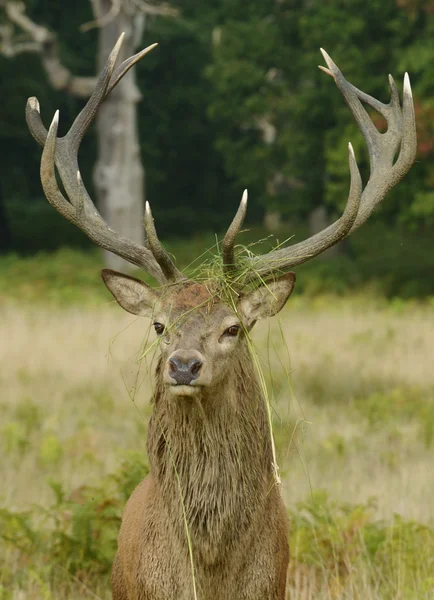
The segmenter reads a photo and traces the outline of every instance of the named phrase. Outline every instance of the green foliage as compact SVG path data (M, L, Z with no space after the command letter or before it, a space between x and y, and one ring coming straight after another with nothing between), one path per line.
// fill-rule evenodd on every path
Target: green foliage
M371 427L379 429L383 428L386 423L416 421L420 429L421 437L426 447L430 448L434 441L434 405L433 401L434 395L434 390L430 392L416 388L396 388L385 392L375 392L364 398L360 398L356 400L355 406L366 419Z
M434 296L434 280L430 275L434 267L434 255L431 251L432 235L428 231L424 234L409 231L399 227L391 229L377 223L366 225L362 231L355 233L347 243L347 253L327 260L318 259L300 266L297 270L296 293L313 297L331 293L337 295L352 293L356 290L370 290L380 296L408 298ZM33 256L23 257L12 254L0 257L0 304L10 299L26 303L35 302L66 306L72 304L77 304L97 307L114 301L101 282L99 273L103 266L101 255L97 249L77 250L64 248L52 253L41 252ZM223 237L210 232L195 235L186 240L182 238L171 238L165 244L168 251L175 256L179 267L191 271L207 261L215 261L218 253L217 240ZM251 227L239 236L240 246L248 246L250 251L259 254L268 252L280 242L260 227ZM282 231L281 239L291 238L290 243L300 241L306 234L305 227L295 226ZM138 276L150 281L148 276L138 272ZM377 250L381 239L381 253Z
M30 257L22 258L12 254L0 258L0 301L10 298L31 303L44 297L47 304L52 302L62 305L74 303L94 304L108 301L108 297L105 293L99 274L103 265L100 254L93 249L87 253L65 248L51 254L42 252Z
M25 429L22 423L17 421L10 421L3 425L1 429L3 451L6 453L17 453L21 454L28 448L28 440Z
M27 585L31 572L38 573L49 588L65 577L65 572L86 582L96 576L102 576L110 571L116 548L122 510L126 501L140 481L145 477L148 471L144 456L138 452L128 451L123 457L117 470L94 485L82 486L68 493L57 480L48 481L56 500L49 507L35 506L32 511L11 511L5 508L0 510L0 540L12 551L16 551L19 563L27 565L28 572L22 574L21 586ZM8 581L7 573L0 568L0 581ZM47 458L52 458L52 447L50 447ZM50 436L51 443L55 436Z
M39 449L38 458L42 465L47 466L53 466L59 464L63 456L63 447L60 441L56 435L49 433L44 436L41 442Z
M377 582L379 597L385 600L397 599L398 588L405 593L399 596L408 600L419 598L430 598L434 590L434 582L432 576L434 565L434 530L411 520L405 520L396 515L390 523L373 519L375 504L374 500L366 504L354 505L332 501L324 492L316 491L308 501L298 504L296 510L292 510L290 515L292 527L290 544L292 549L293 562L290 566L291 571L295 572L303 565L316 570L319 583L326 579L329 587L340 593L337 597L347 589L351 590L351 582L366 576Z
M88 239L77 228L61 217L43 197L35 197L30 201L23 198L7 199L5 203L8 216L9 225L13 239L14 248L23 255L34 254L40 250L47 251L52 251L65 246L69 246L81 248L88 248L92 252L92 247Z
M343 591L350 581L358 578L361 573L372 579L372 584L380 587L381 597L387 600L395 598L398 585L407 592L403 598L413 599L426 597L418 594L433 592L432 570L434 566L434 531L428 527L396 516L389 523L374 519L375 501L358 505L333 501L323 492L316 490L309 499L290 511L292 561L290 565L290 580L299 569L304 568L317 570L316 581L321 582L325 579L328 586ZM60 483L54 480L48 481L56 500L48 508L34 507L32 511L14 511L0 509L0 537L8 548L16 553L18 562L27 567L13 583L24 589L36 575L41 587L45 588L48 598L59 582L67 575L89 584L109 573L115 553L121 510L134 488L148 472L142 455L136 452L128 452L124 457L119 468L96 485L80 487L68 495ZM0 572L2 598L8 598L8 589L12 579L5 563Z
M42 419L42 412L39 407L28 398L24 398L21 402L17 404L11 418L5 424L0 427L0 448L3 453L21 456L28 450L30 443L30 436L36 431L40 430Z
M315 491L309 499L290 511L292 561L290 565L290 580L302 567L317 571L316 581L322 585L325 579L328 587L344 591L349 582L363 576L372 579L371 584L378 587L384 600L395 599L398 585L405 591L404 599L423 598L420 594L433 592L432 570L434 566L434 531L429 527L396 516L389 522L374 519L375 501L358 505L332 501L324 492ZM27 564L27 571L21 573L19 585L25 587L36 573L49 594L66 573L88 584L109 573L113 561L120 522L120 510L133 489L146 473L141 457L131 453L124 460L119 470L96 486L79 488L68 496L60 484L54 481L49 482L56 500L47 510L37 506L32 513L0 510L1 537L4 543L16 551L20 564ZM8 579L5 566L0 572L5 598L8 592Z
M368 5L360 0L345 2L300 4L292 2L254 2L250 17L243 12L243 2L237 2L240 11L223 11L217 41L214 45L214 60L207 71L216 91L208 111L219 124L218 146L237 180L256 184L263 203L289 216L306 216L311 209L327 201L332 213L340 211L347 194L348 179L347 144L350 139L354 143L362 171L366 172L366 151L357 152L364 144L348 110L331 81L317 69L318 62L323 62L318 48L325 47L350 80L370 94L384 96L387 80L386 76L396 63L395 52L403 51L403 33L408 27L405 11L398 11L395 2L376 0ZM275 130L275 137L267 141L260 128L265 119Z

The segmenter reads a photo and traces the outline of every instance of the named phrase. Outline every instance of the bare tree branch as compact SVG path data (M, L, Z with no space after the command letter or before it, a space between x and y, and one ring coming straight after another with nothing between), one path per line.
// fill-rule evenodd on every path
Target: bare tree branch
M25 13L25 7L24 2L18 1L6 2L5 8L6 13L10 21L16 25L25 32L36 42L42 44L53 39L53 35L47 28L40 26L32 21Z
M15 34L13 28L9 25L4 25L0 30L0 52L9 57L25 52L37 52L41 54L42 63L51 84L56 90L65 90L72 95L80 97L89 97L94 89L96 81L96 77L76 77L61 63L59 49L56 37L49 29L32 21L25 12L25 4L21 1L7 1L4 6L5 12L10 22L26 34L24 38Z
M82 31L88 31L93 28L104 26L116 19L120 12L122 10L131 14L140 13L151 16L177 17L179 13L178 9L165 2L157 4L143 0L111 0L112 5L109 11L105 13L103 12L100 0L90 0L95 17L95 20L84 24L80 27Z
M22 53L29 53L33 52L38 53L40 50L40 43L29 41L24 37L14 35L14 29L10 23L8 23L0 26L0 53L7 57L13 57Z
M179 10L169 4L164 2L160 4L156 5L145 1L146 0L132 0L134 5L141 11L148 15L161 16L171 17L175 17L179 15Z
M112 4L111 8L108 12L104 14L100 1L101 0L90 0L95 18L93 21L88 22L81 25L80 29L84 32L88 31L94 28L100 28L106 25L116 19L120 12L122 7L122 0L111 0Z
M42 63L51 84L56 90L66 90L72 95L82 97L89 97L95 87L96 77L76 77L61 63L56 36L49 29L34 22L26 13L24 1L19 0L7 0L1 3L10 22L22 31L26 36L19 36L15 33L14 28L7 24L0 27L0 52L9 58L25 52L41 53ZM81 31L87 31L96 27L103 27L117 18L122 10L144 16L157 16L176 17L180 11L166 3L154 4L145 0L111 0L111 9L104 14L100 0L90 0L96 20L81 25Z

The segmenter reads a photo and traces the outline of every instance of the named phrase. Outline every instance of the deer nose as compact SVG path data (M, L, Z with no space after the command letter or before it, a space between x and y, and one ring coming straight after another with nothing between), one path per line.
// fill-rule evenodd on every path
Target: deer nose
M169 371L170 377L174 379L178 385L189 385L194 380L198 378L203 364L201 360L197 358L193 358L186 361L181 360L177 357L171 357L169 360Z

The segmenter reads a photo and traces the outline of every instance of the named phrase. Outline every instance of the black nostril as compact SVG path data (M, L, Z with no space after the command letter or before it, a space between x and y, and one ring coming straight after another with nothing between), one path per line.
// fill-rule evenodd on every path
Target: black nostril
M199 373L201 369L202 365L202 361L198 359L194 359L190 361L189 361L188 365L190 373L194 376L196 377Z
M174 357L169 359L170 372L173 374L177 372L178 370L182 369L183 364L178 358Z

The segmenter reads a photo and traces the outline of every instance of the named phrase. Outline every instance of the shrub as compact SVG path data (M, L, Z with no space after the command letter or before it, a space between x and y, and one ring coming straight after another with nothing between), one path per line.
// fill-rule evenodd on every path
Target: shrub
M0 509L0 536L10 551L16 551L18 565L30 572L38 573L53 586L63 577L65 571L83 581L88 581L97 576L105 575L110 571L115 553L122 511L126 501L134 489L147 473L148 469L142 454L138 452L128 452L124 456L118 469L113 473L108 475L96 485L82 486L68 494L60 484L53 480L49 482L55 498L53 504L47 508L35 506L32 511L12 511L5 509ZM3 567L0 567L0 581L12 583L12 577L4 560ZM26 575L19 568L14 577L16 586L18 577L23 588L28 583Z
M349 590L360 590L367 585L369 590L376 590L375 598L413 600L434 597L434 530L422 524L395 515L390 522L378 521L373 518L375 504L373 500L366 504L355 505L333 502L324 492L318 491L307 501L297 505L296 509L291 511L291 545L293 561L290 566L290 578L294 578L298 570L309 574L309 579L315 581L318 589L338 592L323 597L355 597L342 594Z

